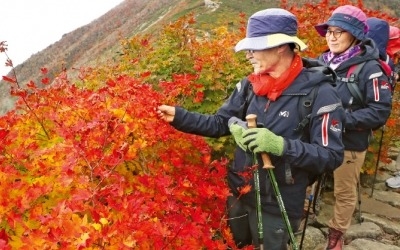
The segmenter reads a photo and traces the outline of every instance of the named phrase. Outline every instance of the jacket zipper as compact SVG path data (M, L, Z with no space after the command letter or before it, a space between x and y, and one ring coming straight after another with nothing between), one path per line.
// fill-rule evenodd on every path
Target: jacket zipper
M270 105L270 100L268 100L265 106L264 113L266 113Z

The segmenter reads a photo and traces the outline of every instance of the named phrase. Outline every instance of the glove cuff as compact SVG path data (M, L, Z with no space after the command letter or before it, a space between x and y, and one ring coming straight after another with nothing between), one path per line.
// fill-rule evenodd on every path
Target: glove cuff
M287 143L288 143L285 138L281 137L282 139L282 143L283 145L280 152L279 151L279 156L283 156L285 154L287 147Z

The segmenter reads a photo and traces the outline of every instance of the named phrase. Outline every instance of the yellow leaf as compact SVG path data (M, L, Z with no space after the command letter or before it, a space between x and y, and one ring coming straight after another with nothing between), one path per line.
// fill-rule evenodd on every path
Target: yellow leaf
M91 225L96 229L94 230L100 231L101 227L101 224L97 223L95 223Z
M87 215L83 215L85 216L82 218L77 214L72 214L71 217L71 226L75 229L73 230L77 230L82 227L86 227L88 224L88 220Z
M101 217L100 222L104 225L108 224L108 220L106 218L102 218Z
M136 245L136 241L131 239L133 238L131 236L127 236L129 237L123 240L123 244L128 247L132 248Z
M128 149L126 157L128 157L130 159L134 159L137 155L137 151L138 149L132 146L129 146L129 149Z
M87 214L86 213L82 219L82 224L80 225L84 226L87 226L88 222Z
M39 221L33 220L29 220L26 222L26 226L30 229L32 230L34 229L38 229L40 226L41 225Z
M83 233L80 238L77 242L79 247L83 246L86 247L86 241L90 238L89 233Z

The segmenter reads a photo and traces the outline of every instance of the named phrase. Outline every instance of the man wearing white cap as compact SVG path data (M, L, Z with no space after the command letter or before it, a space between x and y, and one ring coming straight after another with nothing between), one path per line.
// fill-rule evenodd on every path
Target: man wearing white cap
M184 132L210 137L219 137L232 134L238 144L234 158L228 172L228 184L233 194L227 198L228 222L238 248L251 245L271 250L286 250L289 237L289 227L297 229L302 217L306 190L312 178L325 171L332 171L343 162L343 145L341 139L341 132L345 114L339 98L332 84L336 81L332 70L317 62L301 58L296 51L305 49L306 45L297 37L297 18L291 13L278 7L257 12L249 18L246 37L235 46L236 51L245 51L246 57L254 67L254 71L240 81L227 101L211 116L188 111L181 107L162 105L158 107L158 115L177 129ZM262 168L261 154L269 154L273 166L273 170L290 223L286 224L266 169ZM253 179L254 162L249 164L249 155L255 156L259 165L260 200L262 219L262 240L260 238L254 177ZM315 88L308 124L304 129L297 129L303 118L299 111L303 97L311 93ZM257 117L258 128L247 128L246 122L239 118L254 113ZM248 85L252 87L254 95L246 104ZM242 192L245 186L251 186L250 192ZM248 106L244 111L243 105Z

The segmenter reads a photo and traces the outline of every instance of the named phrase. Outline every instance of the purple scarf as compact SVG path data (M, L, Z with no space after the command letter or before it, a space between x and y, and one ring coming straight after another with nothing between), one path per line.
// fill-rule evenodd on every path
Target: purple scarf
M325 53L323 53L322 57L325 63L333 69L336 69L342 62L346 61L351 58L357 55L361 52L361 47L360 45L356 45L352 47L340 54L334 54L333 52L329 51Z

